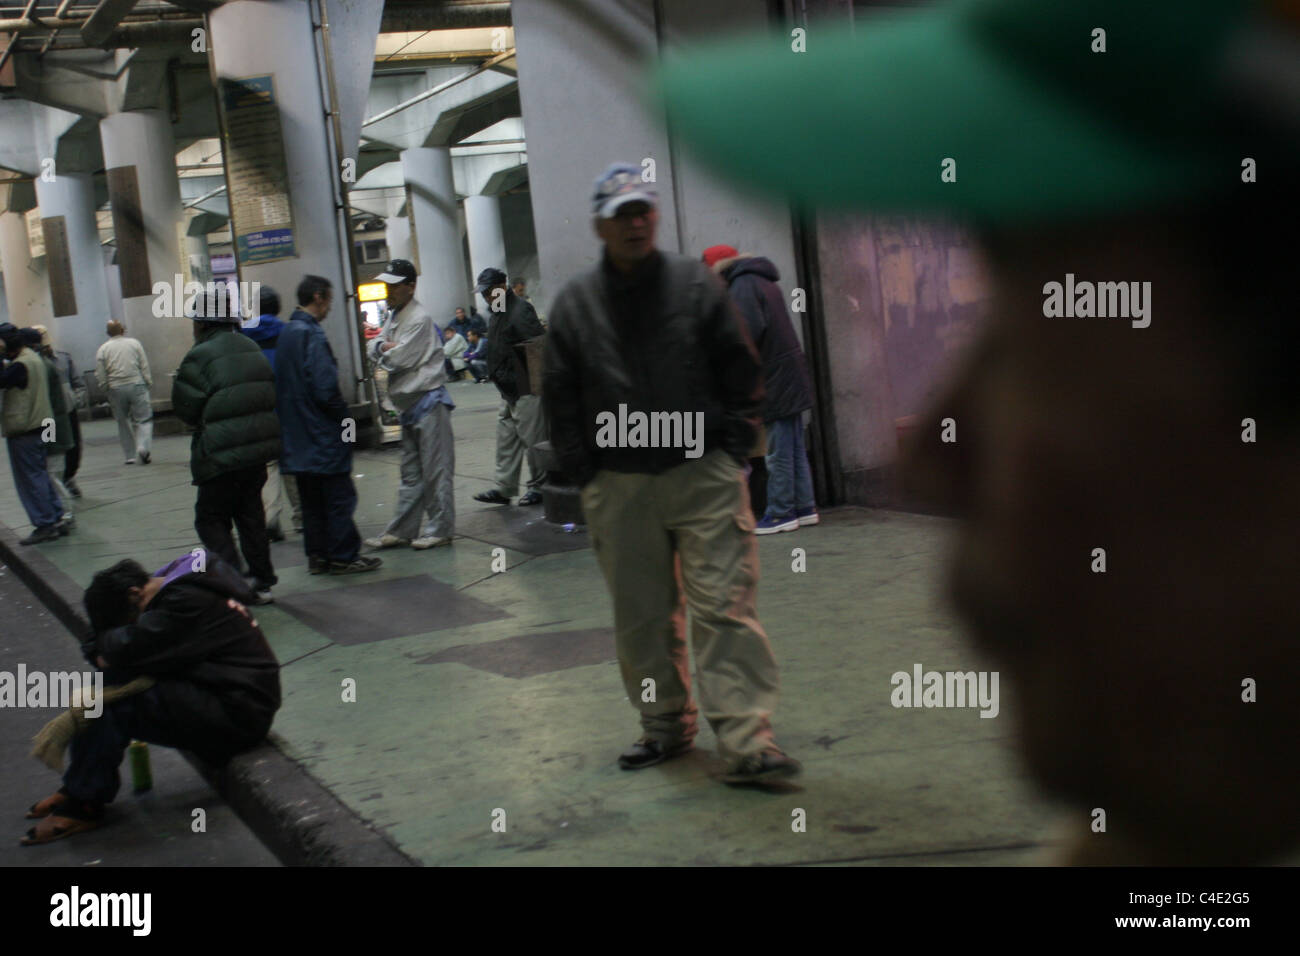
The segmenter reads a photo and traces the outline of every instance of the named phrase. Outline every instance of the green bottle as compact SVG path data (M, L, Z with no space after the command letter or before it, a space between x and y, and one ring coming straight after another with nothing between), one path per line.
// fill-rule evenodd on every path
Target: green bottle
M141 741L132 741L129 747L129 751L134 791L138 793L151 790L153 785L147 744Z

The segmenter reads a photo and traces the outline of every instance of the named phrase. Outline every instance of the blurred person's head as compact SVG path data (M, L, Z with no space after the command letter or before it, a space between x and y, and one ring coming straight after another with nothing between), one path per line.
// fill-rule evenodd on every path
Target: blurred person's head
M466 314L465 309L461 307L457 307L455 310L455 319L459 321L464 321L466 318Z
M106 325L106 332L109 337L115 337L124 334L124 327L122 323L115 320L109 320Z
M911 463L913 487L963 521L949 578L953 595L977 642L1014 678L1023 751L1037 778L1055 793L1086 808L1106 808L1112 825L1147 862L1247 863L1282 851L1300 804L1300 778L1287 772L1300 710L1294 694L1263 700L1263 688L1297 687L1300 677L1293 636L1300 628L1291 582L1299 566L1295 533L1300 523L1300 392L1287 361L1300 345L1282 252L1265 223L1283 226L1282 206L1249 204L1132 214L1103 221L988 230L983 234L994 291L990 324L946 396L935 404ZM1124 319L1044 318L1044 286L1067 274L1150 281L1152 321L1143 329ZM940 440L943 418L955 419L959 440L947 445ZM1247 680L1260 684L1260 703L1242 700Z
M299 307L304 311L310 314L319 321L324 319L328 313L332 304L332 285L329 280L323 277L309 274L304 277L296 291L296 296Z
M477 345L481 338L480 333L477 331L472 329L467 332L467 340L470 345Z
M154 579L134 560L126 559L95 574L90 585L84 593L83 602L93 630L98 633L133 623L161 586L162 579Z
M444 341L450 341L454 336L458 334L455 329L449 327L443 330L443 335Z
M1134 4L1110 0L1051 6L1021 0L969 0L878 21L876 29L824 40L815 54L773 57L769 41L703 51L662 79L675 132L703 158L804 204L903 213L930 211L966 214L977 226L993 294L983 335L917 432L907 469L911 488L960 518L950 588L976 639L1010 679L1022 751L1036 778L1077 810L1076 862L1237 863L1269 860L1299 848L1300 776L1291 772L1300 707L1300 661L1294 649L1300 614L1290 592L1300 564L1300 390L1293 382L1298 335L1286 243L1300 162L1287 129L1285 61L1267 56L1274 32L1300 33L1280 6L1211 0ZM1077 318L1048 304L1076 283L1122 283L1129 315ZM724 80L741 76L762 114L734 110ZM1093 808L1107 811L1107 832L1089 832ZM945 419L953 419L957 441L943 441ZM1272 168L1269 186L1248 172Z
M10 322L0 323L0 341L3 345L5 355L11 358L17 355L23 348L23 338L19 329Z
M656 192L643 181L641 168L630 164L612 164L596 181L593 202L593 228L603 244L612 266L622 271L631 271L654 252L658 217Z
M525 297L526 291L526 281L521 278L516 278L511 287L514 295L521 298Z
M275 290L268 286L263 285L260 289L259 294L259 315L265 315L278 316L281 311L281 301L279 295Z

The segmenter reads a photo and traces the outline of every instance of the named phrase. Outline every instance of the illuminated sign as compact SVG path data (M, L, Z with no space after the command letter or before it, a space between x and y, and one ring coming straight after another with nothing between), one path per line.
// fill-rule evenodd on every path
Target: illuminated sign
M365 302L382 301L386 299L387 293L387 287L385 283L379 282L373 282L369 283L362 283L357 287L358 298L360 302Z

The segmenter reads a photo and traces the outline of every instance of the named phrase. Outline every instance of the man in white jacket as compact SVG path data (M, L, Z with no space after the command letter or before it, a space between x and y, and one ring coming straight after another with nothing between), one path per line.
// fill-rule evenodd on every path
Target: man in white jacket
M439 330L427 310L415 299L417 272L408 260L394 259L376 280L387 283L390 311L378 335L369 344L368 355L388 373L388 395L400 414L403 453L400 470L401 481L394 516L382 536L365 540L367 546L378 549L408 545L418 550L451 544L454 528L453 472L454 468L454 440L449 413L455 407L445 387L444 351Z

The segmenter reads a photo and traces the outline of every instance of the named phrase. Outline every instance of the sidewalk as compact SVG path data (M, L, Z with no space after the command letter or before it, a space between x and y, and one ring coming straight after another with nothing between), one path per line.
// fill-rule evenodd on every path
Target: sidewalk
M273 546L276 605L257 609L259 620L282 663L283 700L272 743L367 826L383 834L404 855L423 864L594 865L663 864L919 863L1012 865L1040 861L1054 811L1031 791L1009 748L1016 701L1004 682L997 719L981 719L975 709L894 709L889 675L897 671L987 669L967 648L937 597L946 521L925 516L847 508L824 514L821 526L761 538L759 611L782 669L783 697L774 721L780 744L806 766L798 788L779 793L727 788L709 777L722 768L704 720L695 754L636 774L619 771L615 759L640 730L613 661L610 603L585 535L567 534L543 522L542 509L482 505L471 496L492 486L497 397L491 385L453 384L458 538L450 548L386 551L380 572L348 577L308 576L299 534ZM77 529L70 537L16 553L36 551L77 585L124 556L153 568L195 545L187 436L158 439L150 466L123 466L112 421L87 424ZM399 451L392 447L356 453L357 523L366 537L381 531L396 497ZM0 523L21 536L30 531L9 477L0 478ZM295 812L288 797L271 815L280 827L319 827L320 820ZM791 571L791 548L806 549L807 572ZM356 681L356 703L342 702L343 679ZM791 830L794 810L806 811L806 833ZM505 556L508 571L492 574L494 552ZM263 798L275 802L278 785L262 785ZM507 832L492 829L503 810Z

